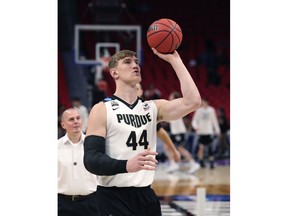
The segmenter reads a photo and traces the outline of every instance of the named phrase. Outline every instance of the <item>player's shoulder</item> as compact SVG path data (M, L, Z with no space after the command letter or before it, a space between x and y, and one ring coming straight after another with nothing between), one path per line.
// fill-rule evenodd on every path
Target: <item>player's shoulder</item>
M119 100L121 101L119 98L113 95L108 97L107 97L103 99L102 104L107 107L109 107L109 109L112 108L114 110L115 107L119 107L120 105Z
M90 112L91 113L98 112L105 109L104 101L99 101L101 102L96 103L92 108Z

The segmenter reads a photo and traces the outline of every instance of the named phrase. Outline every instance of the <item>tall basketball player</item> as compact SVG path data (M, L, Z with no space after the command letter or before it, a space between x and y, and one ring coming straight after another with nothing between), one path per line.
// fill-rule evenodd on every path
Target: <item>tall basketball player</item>
M180 82L182 97L170 101L162 99L145 101L137 96L136 84L142 81L139 63L135 52L127 50L123 50L113 55L109 62L109 67L110 73L115 81L116 87L114 95L105 99L94 106L91 110L88 121L87 132L84 144L84 163L87 170L99 176L96 195L97 199L97 208L101 215L109 216L130 215L144 216L148 215L161 216L161 209L159 199L150 186L153 181L157 162L155 158L157 154L156 149L156 126L158 122L174 120L180 118L197 109L201 103L201 98L197 88L193 80L176 50L173 54L162 54L152 48L154 54L171 64Z

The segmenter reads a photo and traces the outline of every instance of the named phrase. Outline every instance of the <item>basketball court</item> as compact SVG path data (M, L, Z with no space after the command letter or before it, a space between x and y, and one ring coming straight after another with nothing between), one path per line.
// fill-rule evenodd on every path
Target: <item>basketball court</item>
M218 160L214 169L212 170L208 167L202 168L192 175L185 172L187 168L183 163L181 169L171 174L165 171L168 165L166 162L158 164L155 176L155 179L152 185L154 190L161 200L161 205L163 216L174 215L174 216L179 215L187 216L192 215L200 215L198 212L199 210L197 206L197 188L205 188L205 202L202 206L204 213L203 215L210 216L226 216L230 215L230 165L229 160Z
M181 169L173 173L168 173L165 171L168 167L168 163L164 161L159 162L152 187L160 199L163 216L174 215L179 215L188 216L192 215L203 216L226 216L230 215L230 160L216 160L215 169L212 170L208 167L202 168L192 175L186 172L187 166L184 162L181 165ZM139 25L120 26L114 25L75 25L75 36L74 45L75 49L74 56L74 60L78 65L95 67L96 74L95 79L95 84L105 76L102 71L107 64L111 54L120 50L120 45L119 38L113 42L112 38L118 32L125 34L129 33L126 37L133 35L133 40L130 41L131 49L136 51L141 65L143 51L141 47L143 47L141 38L142 30ZM94 47L91 49L94 54L94 58L89 58L81 53L81 40L89 31L97 35L98 39L104 37L103 41L99 40L94 42ZM202 194L202 201L200 206L200 197L197 193L198 189L204 189L205 194ZM104 42L105 34L111 35L110 42ZM192 144L189 151L193 152L192 146L196 143ZM147 81L150 78L146 77Z

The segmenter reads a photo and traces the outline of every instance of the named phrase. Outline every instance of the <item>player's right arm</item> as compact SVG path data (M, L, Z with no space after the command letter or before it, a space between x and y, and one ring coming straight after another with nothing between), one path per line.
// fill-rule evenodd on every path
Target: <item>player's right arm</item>
M86 169L90 172L97 175L113 175L121 173L134 172L145 169L146 170L155 170L156 165L157 161L149 155L156 155L158 152L151 151L149 148L130 159L126 160L119 160L112 158L106 154L105 148L106 126L107 117L106 116L106 108L103 102L101 102L93 106L90 112L88 120L86 137L84 141L84 164Z
M193 112L199 108L201 104L201 97L197 87L195 83L188 70L184 64L180 56L176 50L171 54L165 54L159 53L156 49L152 48L155 55L162 59L166 61L171 65L174 70L177 77L180 83L180 86L182 97L177 98L169 101L163 99L155 100L154 101L158 109L158 114L157 118L158 122L162 121L166 121L175 120L183 117L192 112Z

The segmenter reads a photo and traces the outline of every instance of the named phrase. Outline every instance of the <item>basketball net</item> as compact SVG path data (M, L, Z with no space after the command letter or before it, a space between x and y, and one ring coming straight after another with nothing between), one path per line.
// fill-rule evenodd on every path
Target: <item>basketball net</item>
M100 60L102 64L102 71L105 72L109 72L108 64L111 57L108 49L106 48L104 49L104 53L101 57Z
M99 58L99 62L102 64L96 67L95 84L97 84L99 80L103 79L104 77L103 78L103 73L108 73L109 71L109 69L108 64L111 57L109 52L107 48L105 48L104 51L103 55Z

